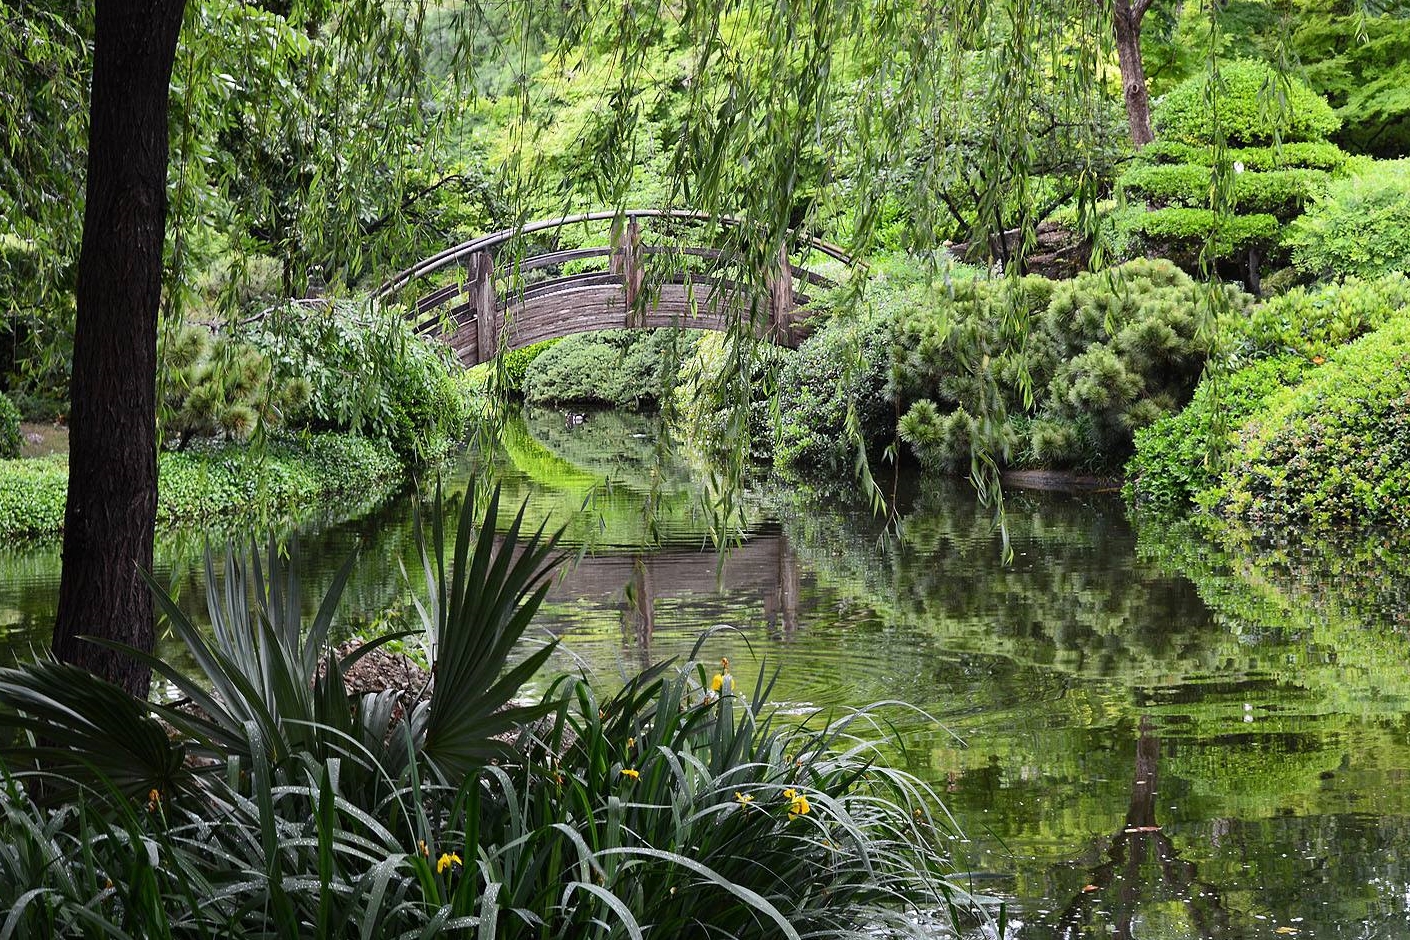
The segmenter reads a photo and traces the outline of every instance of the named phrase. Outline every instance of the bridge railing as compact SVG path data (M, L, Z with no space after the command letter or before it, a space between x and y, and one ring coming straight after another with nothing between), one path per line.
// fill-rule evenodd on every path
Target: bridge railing
M771 340L795 346L800 337L797 311L809 298L800 288L831 286L830 278L790 261L790 249L805 254L817 253L851 266L852 260L841 248L818 239L790 233L767 268L762 295L729 274L744 267L737 251L688 243L643 244L641 222L654 220L671 227L717 223L727 228L743 223L689 211L647 209L584 214L540 221L472 239L427 258L385 282L374 295L380 302L397 301L413 284L455 272L454 281L432 288L406 305L409 318L421 332L440 332L467 364L486 361L501 347L516 348L554 336L605 328L672 326L724 329L748 307L766 312L757 325ZM610 244L546 250L533 255L518 247L537 234L601 222L611 223ZM536 280L538 272L602 260L602 267ZM647 277L648 258L676 260L667 274Z

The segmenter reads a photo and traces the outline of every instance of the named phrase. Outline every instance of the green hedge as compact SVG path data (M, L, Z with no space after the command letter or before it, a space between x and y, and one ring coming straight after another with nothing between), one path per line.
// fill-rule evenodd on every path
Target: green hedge
M1243 427L1251 421L1263 426L1280 420L1269 416L1274 402L1322 372L1323 363L1355 356L1352 344L1410 311L1410 280L1401 274L1372 281L1355 280L1312 288L1296 288L1224 324L1234 365L1244 364L1231 373L1203 380L1188 407L1178 414L1163 419L1136 435L1136 452L1127 467L1127 496L1140 504L1165 509L1182 509L1197 505L1215 506L1223 498L1219 488L1220 466L1232 466L1239 458L1230 454ZM1345 403L1330 399L1324 404L1333 421L1332 409L1346 407Z
M1284 218L1295 215L1313 198L1326 192L1331 178L1325 171L1309 169L1281 169L1258 172L1248 171L1234 175L1234 210L1247 214L1262 213ZM1122 189L1129 194L1160 205L1208 208L1210 201L1212 170L1208 167L1191 164L1155 164L1133 168L1122 176L1119 182Z
M22 439L20 429L21 415L18 409L6 395L0 393L0 459L6 459L18 457L22 444Z
M1128 223L1131 232L1149 247L1164 247L1196 254L1204 248L1216 227L1217 217L1211 209L1173 207L1159 209L1134 216ZM1272 245L1278 240L1280 228L1277 218L1266 213L1226 217L1213 244L1215 257L1227 257L1251 247Z
M535 404L564 404L634 408L654 405L674 381L674 369L689 352L698 337L693 331L657 330L607 330L568 336L532 359L526 366L522 387L525 400Z
M309 514L332 499L349 497L359 503L385 495L403 479L403 468L394 451L385 444L346 434L315 434L304 438L271 442L263 451L232 444L201 446L179 453L165 452L159 455L158 521L164 525L204 523L216 518L258 517ZM56 455L44 458L0 461L0 536L42 536L62 531L68 469L66 455Z
M1242 148L1232 147L1224 149L1225 158L1230 165L1241 162L1248 171L1264 171L1301 168L1320 170L1335 174L1344 170L1351 157L1332 142L1297 142L1283 144L1279 147L1271 146ZM1210 146L1194 145L1168 139L1157 139L1139 152L1140 161L1149 164L1190 164L1207 167L1214 166L1217 151Z

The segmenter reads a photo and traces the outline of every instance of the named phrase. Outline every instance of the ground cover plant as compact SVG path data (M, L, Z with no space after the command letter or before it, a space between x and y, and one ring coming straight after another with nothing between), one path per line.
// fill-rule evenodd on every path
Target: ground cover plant
M197 628L165 593L156 598L197 668L190 672L131 649L177 689L181 702L149 705L81 669L45 660L0 672L1 723L20 735L2 750L7 770L0 793L0 902L8 911L1 929L12 936L395 936L457 931L483 937L733 936L921 936L963 899L945 883L947 828L932 792L907 774L886 769L863 732L879 727L862 713L792 725L766 708L770 682L739 690L727 664L659 663L604 697L582 680L560 679L537 704L514 701L523 682L547 663L554 644L522 645L558 556L557 536L502 515L495 493L478 513L472 497L452 530L439 498L419 532L425 584L416 637L432 670L430 687L357 694L344 681L355 661L403 634L381 635L341 659L329 653L348 562L310 620L292 560L272 544L266 556L229 554L220 579L208 558L209 633Z

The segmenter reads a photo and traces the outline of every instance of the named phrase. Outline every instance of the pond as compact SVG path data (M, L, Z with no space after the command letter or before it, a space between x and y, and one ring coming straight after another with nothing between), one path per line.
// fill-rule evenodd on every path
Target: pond
M564 640L556 669L583 669L604 686L656 659L687 655L702 631L723 624L701 656L729 658L739 681L781 669L775 699L792 714L896 700L925 710L887 710L899 739L894 758L933 784L963 833L954 850L964 885L1006 906L1017 937L1264 938L1410 936L1410 576L1389 545L1207 544L1181 526L1132 521L1116 494L1010 493L1007 509L1014 556L1006 566L988 514L963 482L902 495L900 523L890 530L864 509L784 487L764 487L743 495L731 529L739 544L723 557L711 548L706 478L677 457L662 457L651 419L615 413L574 416L539 410L512 425L494 464L508 502L527 498L529 518L564 522L581 557L554 585L539 625ZM299 534L311 603L349 552L361 551L343 608L348 629L365 629L400 617L412 568L411 499L405 495L367 515L305 527ZM41 545L0 550L0 640L9 659L45 645L57 595L58 547ZM201 607L200 536L162 538L158 577L175 586L189 610ZM445 487L463 490L470 467L450 470Z

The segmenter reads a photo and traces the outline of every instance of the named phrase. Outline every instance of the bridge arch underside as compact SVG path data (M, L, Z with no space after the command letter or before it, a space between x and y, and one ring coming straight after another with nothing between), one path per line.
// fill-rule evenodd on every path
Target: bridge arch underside
M642 222L667 226L704 221L699 214L676 210L629 210L623 215L599 213L529 224L517 230L483 236L429 258L389 281L377 294L384 301L406 302L411 283L429 284L408 307L407 316L419 333L444 339L467 366L489 361L499 350L511 350L571 334L610 329L669 327L724 331L739 323L775 344L795 348L807 334L809 291L834 284L829 278L791 262L789 244L804 257L826 257L850 265L853 261L836 246L790 233L774 252L761 283L747 286L739 280L738 254L726 248L693 244L673 232L665 243L649 244L643 240ZM569 224L611 222L610 245L544 251L529 256L507 251L516 239L535 233L552 237Z

